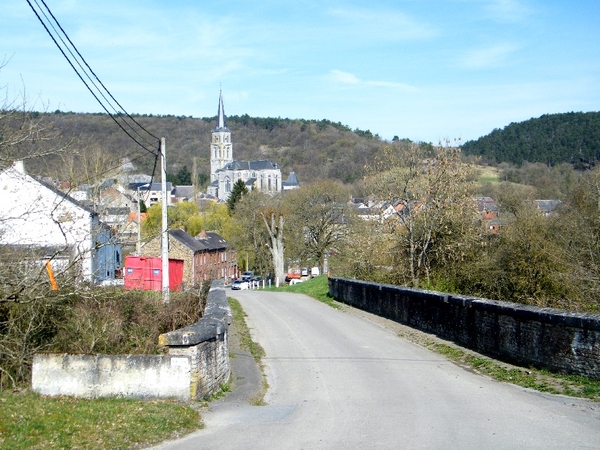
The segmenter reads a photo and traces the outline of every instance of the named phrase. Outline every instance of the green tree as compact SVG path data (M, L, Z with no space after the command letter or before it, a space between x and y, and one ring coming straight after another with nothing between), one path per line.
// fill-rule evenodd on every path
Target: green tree
M234 184L231 192L228 198L227 203L228 209L231 215L235 209L236 205L244 195L248 194L248 190L243 180L239 178Z

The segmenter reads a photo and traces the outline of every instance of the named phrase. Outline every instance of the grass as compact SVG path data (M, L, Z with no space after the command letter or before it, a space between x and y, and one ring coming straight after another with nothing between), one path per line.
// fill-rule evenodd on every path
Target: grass
M0 393L0 449L56 449L77 448L83 449L98 448L125 449L150 445L186 434L202 427L201 418L198 411L189 406L172 401L141 401L113 398L107 398L90 400L67 397L45 397L28 391L19 393L4 391Z
M477 182L481 185L487 183L495 183L499 182L499 171L497 168L488 166L477 166L478 174Z
M262 359L265 355L265 351L259 344L252 340L250 332L245 319L246 315L240 304L236 299L229 297L228 300L233 317L232 324L238 337L241 349L249 352L257 363L262 373L262 389L255 397L251 399L250 403L255 406L260 406L264 405L264 398L269 386L264 371L264 366L262 363Z
M580 376L563 375L533 368L524 368L507 365L493 359L469 352L461 348L439 343L428 342L425 346L430 349L465 367L486 375L497 381L509 383L543 392L566 395L572 397L585 398L600 402L600 381L596 381Z
M328 276L324 275L321 275L294 285L283 286L279 288L273 288L281 291L305 294L322 302L327 304L333 308L340 309L339 305L329 294Z

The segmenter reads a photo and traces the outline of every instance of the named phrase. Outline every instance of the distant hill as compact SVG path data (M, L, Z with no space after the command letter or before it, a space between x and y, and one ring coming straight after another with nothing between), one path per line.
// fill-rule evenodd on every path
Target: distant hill
M501 130L497 128L489 134L474 141L467 141L462 148L464 154L481 156L485 160L492 163L508 162L513 164L520 165L526 161L531 162L539 162L551 165L565 162L571 163L577 168L588 167L600 162L600 112L572 112L560 114L550 114L518 123L512 123Z
M340 180L348 183L361 179L365 165L385 142L368 131L352 130L346 126L326 120L297 120L277 118L255 118L245 115L227 117L227 125L232 133L234 158L241 161L267 159L279 164L285 179L291 171L295 171L301 183L327 178ZM69 146L70 151L86 152L93 147L113 156L135 158L134 165L141 171L148 173L152 171L154 160L152 156L139 148L114 122L107 114L90 114L64 113L58 112L43 114L42 120L59 132L61 144ZM191 171L195 157L199 173L208 175L210 171L209 151L212 131L216 123L216 118L198 118L170 116L134 115L135 120L157 136L166 138L168 172L174 174L185 166ZM31 161L27 163L28 170L43 175L52 175L61 163L60 158L54 156L43 161Z

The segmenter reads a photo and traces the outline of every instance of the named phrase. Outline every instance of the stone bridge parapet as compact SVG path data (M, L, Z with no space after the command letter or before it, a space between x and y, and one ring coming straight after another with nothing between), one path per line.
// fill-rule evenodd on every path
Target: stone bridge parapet
M340 278L329 278L329 294L339 301L363 310L433 334L479 352L523 366L538 367L561 373L580 375L596 380L600 379L600 314L570 312L551 308L544 308L478 298Z

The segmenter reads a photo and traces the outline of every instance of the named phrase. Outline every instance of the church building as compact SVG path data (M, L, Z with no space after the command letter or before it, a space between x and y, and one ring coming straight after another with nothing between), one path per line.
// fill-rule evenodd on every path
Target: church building
M277 164L268 160L250 161L236 161L233 157L233 149L230 130L226 127L222 95L221 91L219 99L217 122L216 126L212 133L212 139L210 148L211 174L210 172L211 181L207 192L221 201L227 200L235 183L241 178L249 190L256 189L269 194L275 194L288 189L298 188L299 184L293 171L287 181L283 181L280 169Z

